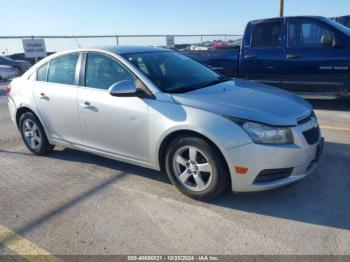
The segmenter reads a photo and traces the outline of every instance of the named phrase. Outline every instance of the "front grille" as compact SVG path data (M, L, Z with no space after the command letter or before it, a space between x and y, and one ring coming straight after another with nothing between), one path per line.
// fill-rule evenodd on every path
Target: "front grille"
M317 127L311 129L303 132L303 134L305 138L309 145L313 145L317 143L319 141L320 137L320 129L317 125Z
M293 168L287 168L283 169L278 169L264 170L261 172L259 174L256 178L254 182L255 183L271 182L274 181L289 177L292 173L293 172Z

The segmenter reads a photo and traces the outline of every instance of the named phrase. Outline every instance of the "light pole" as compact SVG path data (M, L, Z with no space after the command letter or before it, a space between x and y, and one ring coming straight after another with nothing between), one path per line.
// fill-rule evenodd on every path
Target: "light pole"
M280 17L283 17L284 15L284 0L280 0L280 10L279 14L280 12Z

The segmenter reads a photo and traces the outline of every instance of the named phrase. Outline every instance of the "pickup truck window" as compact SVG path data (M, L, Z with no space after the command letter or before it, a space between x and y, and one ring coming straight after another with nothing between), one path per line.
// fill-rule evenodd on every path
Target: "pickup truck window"
M282 23L278 21L274 21L272 22L265 22L257 24L254 28L253 35L252 33L251 46L253 48L276 48L281 46L281 35Z
M294 20L289 22L288 29L288 47L296 48L319 47L323 47L321 40L323 36L328 35L334 35L329 29L324 26L316 22L307 20L302 21L298 20Z

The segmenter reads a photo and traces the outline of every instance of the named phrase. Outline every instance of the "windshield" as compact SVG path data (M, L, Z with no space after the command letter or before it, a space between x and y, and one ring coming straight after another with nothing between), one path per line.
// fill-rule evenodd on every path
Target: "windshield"
M344 17L343 23L346 27L350 27L350 17L346 17L345 19Z
M228 80L215 72L185 56L173 51L166 51L162 52L154 52L140 53L124 54L123 56L135 65L139 69L157 86L163 91L169 93L180 93L192 91L201 88L205 87Z
M350 36L350 28L347 27L341 24L330 19L324 18L323 17L323 21L324 21L330 25L331 26L335 28L339 31L348 36L349 38Z

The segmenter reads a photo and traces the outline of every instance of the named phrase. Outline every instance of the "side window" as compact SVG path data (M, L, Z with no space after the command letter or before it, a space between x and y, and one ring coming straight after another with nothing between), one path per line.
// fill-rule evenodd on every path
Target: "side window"
M276 48L281 46L281 35L282 23L277 21L278 22L268 22L257 24L254 29L251 41L251 47L254 48Z
M111 85L115 83L120 81L127 80L134 81L133 75L124 67L119 63L113 59L101 54L95 53L89 53L87 56L85 72L85 86L94 88L107 90Z
M41 81L45 82L47 81L47 77L48 63L46 63L46 64L40 67L37 71L37 81Z
M317 23L312 21L295 21L297 20L289 22L288 27L288 47L295 47L299 48L310 47L322 47L321 40L323 35L332 35L332 32L328 30L328 29Z
M70 54L72 55L67 55L53 59L50 63L49 68L47 82L57 83L70 85L74 85L75 81L75 77L76 67L79 55L80 54Z

